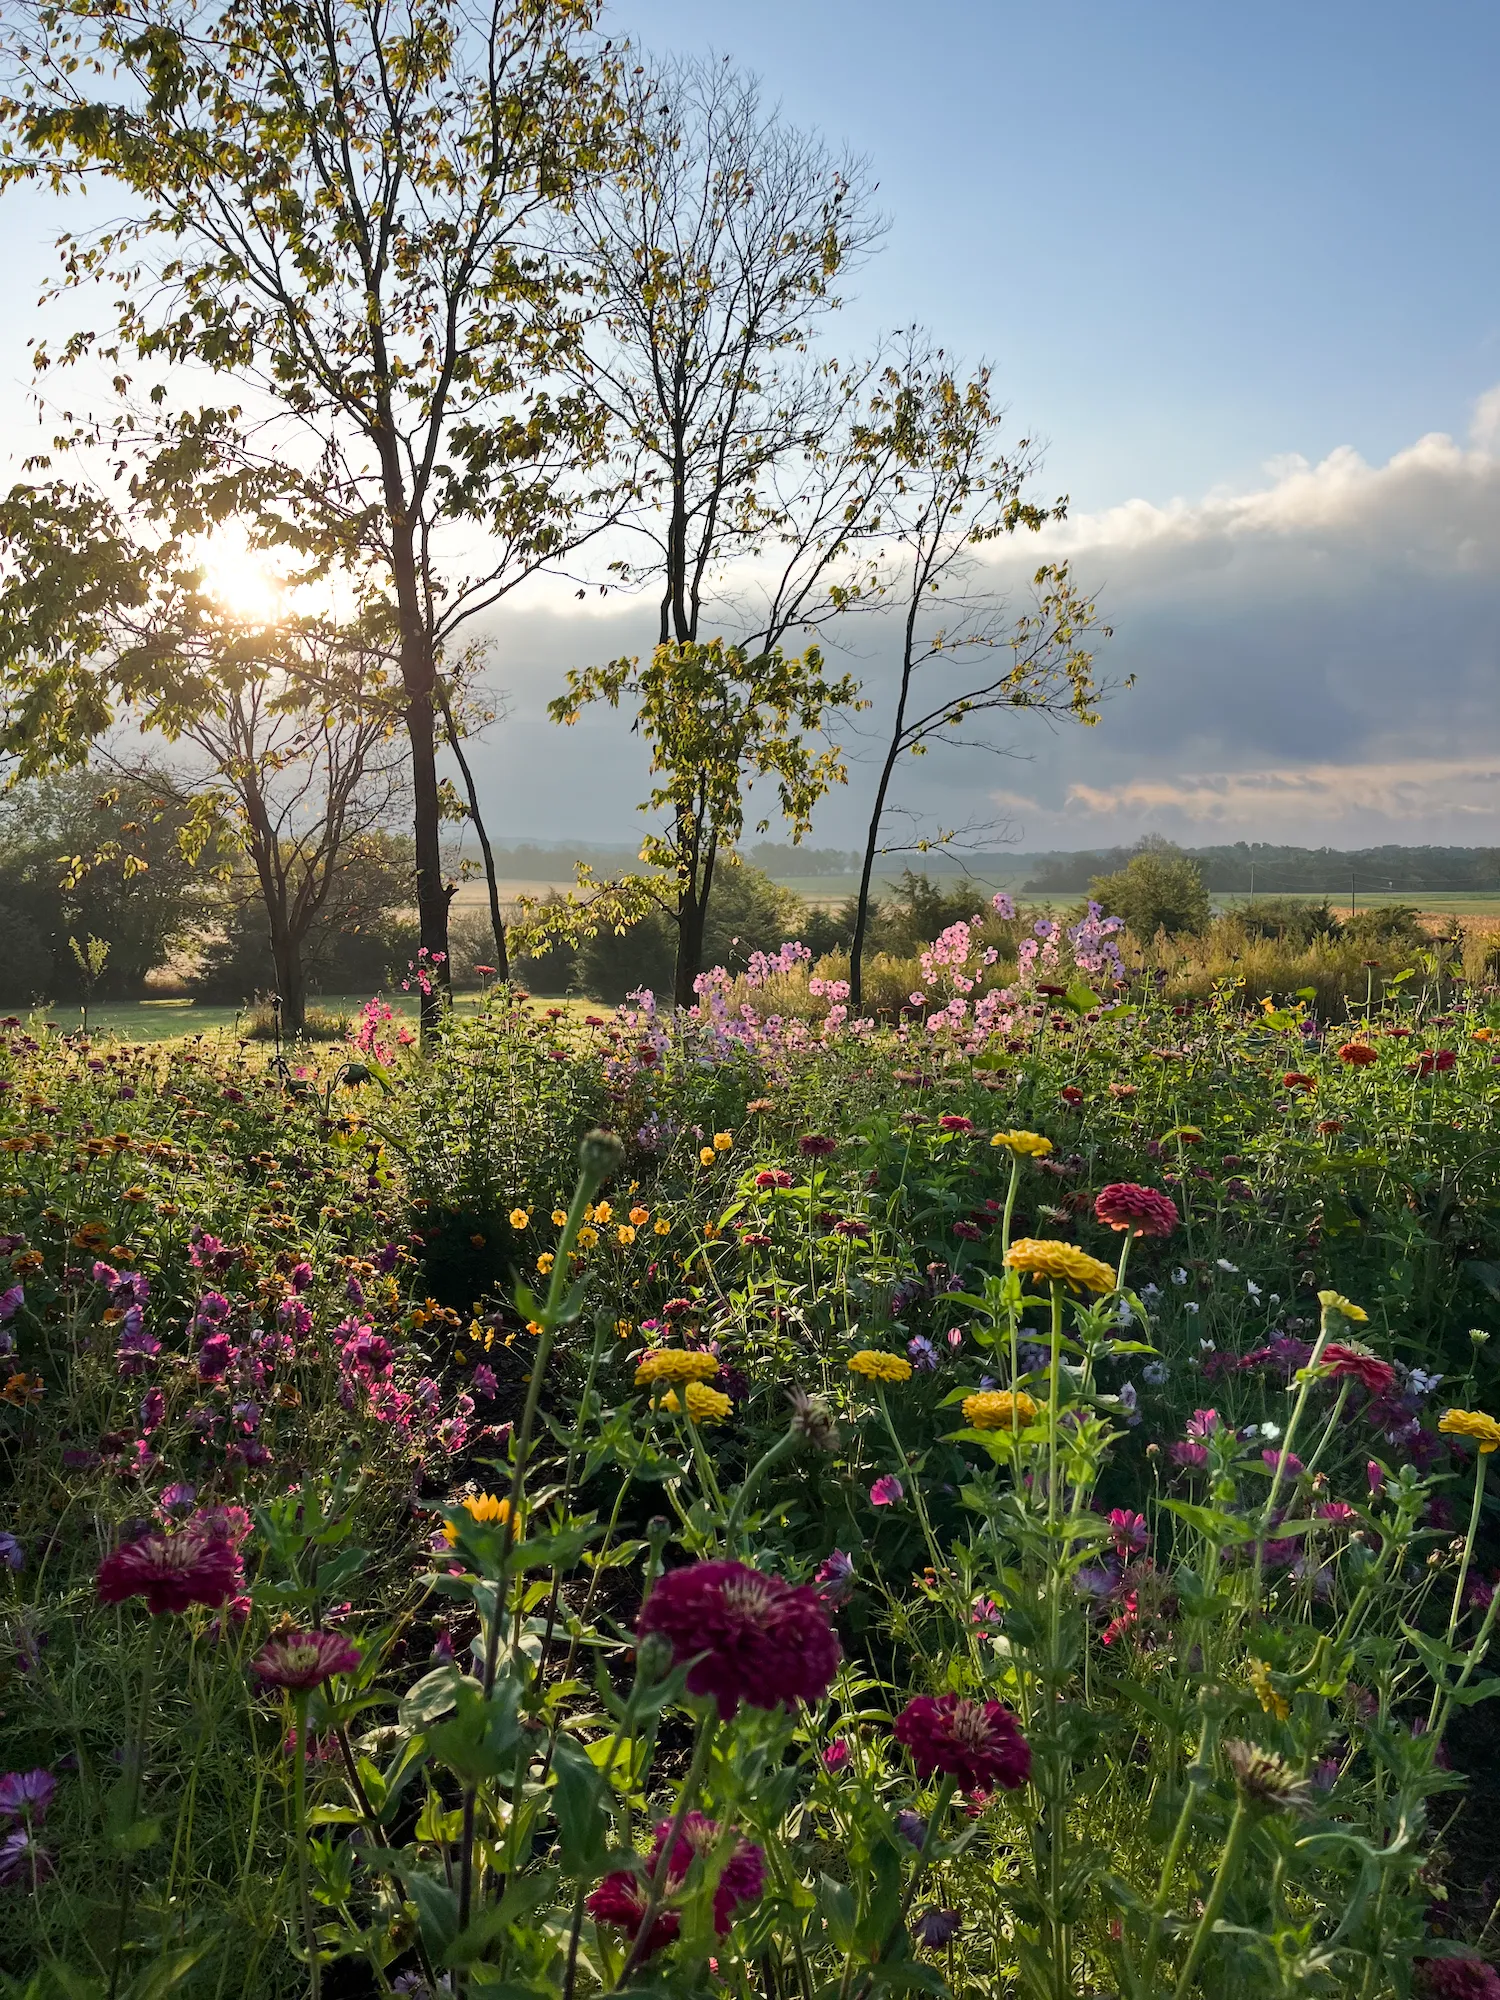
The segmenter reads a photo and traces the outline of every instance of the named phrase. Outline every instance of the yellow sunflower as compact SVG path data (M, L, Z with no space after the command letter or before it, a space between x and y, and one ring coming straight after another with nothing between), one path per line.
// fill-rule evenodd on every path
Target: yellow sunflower
M500 1526L509 1521L511 1510L509 1498L486 1493L464 1495L460 1504L476 1524L484 1526ZM443 1534L450 1546L457 1544L459 1533L458 1527L453 1522L444 1523Z

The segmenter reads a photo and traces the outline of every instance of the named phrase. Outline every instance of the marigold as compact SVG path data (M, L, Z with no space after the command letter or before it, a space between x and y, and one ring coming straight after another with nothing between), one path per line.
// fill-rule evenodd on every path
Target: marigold
M714 1150L718 1152L724 1152L732 1149L733 1143L733 1136L731 1131L722 1131L714 1134L713 1141Z
M1064 1282L1102 1294L1114 1290L1116 1281L1115 1273L1109 1266L1071 1244L1057 1240L1023 1238L1012 1244L1004 1259L1009 1268L1040 1278Z
M659 1217L653 1226L653 1233L659 1237L669 1235L672 1227L671 1223L666 1217Z
M645 1225L650 1219L649 1209L639 1206L635 1206L629 1212L629 1221L631 1225L638 1228Z
M1041 1135L1025 1130L1010 1130L993 1134L990 1143L992 1147L1008 1149L1015 1157L1043 1157L1053 1150L1052 1142Z
M699 1152L700 1165L707 1167L713 1165L716 1157L714 1149L710 1146L704 1146Z
M628 1224L621 1224L616 1227L615 1235L617 1243L622 1247L627 1247L635 1242L636 1232L634 1227Z
M712 1381L720 1372L720 1365L716 1357L706 1352L666 1348L648 1350L637 1363L635 1382L637 1387L658 1383L697 1382Z
M1364 1309L1356 1305L1340 1293L1332 1290L1323 1290L1318 1293L1319 1304L1325 1313L1337 1313L1354 1324L1368 1324L1368 1315Z
M558 1207L552 1213L550 1218L553 1225L560 1228L567 1223L567 1212Z
M1447 1410L1439 1420L1438 1429L1445 1434L1462 1436L1477 1442L1481 1456L1492 1454L1500 1447L1500 1422L1482 1412L1454 1409Z
M1012 1428L1015 1421L1023 1425L1032 1422L1039 1411L1036 1401L1024 1392L996 1391L982 1391L963 1399L962 1410L965 1420L971 1427L982 1430Z
M893 1384L905 1383L913 1374L911 1363L903 1357L889 1352L865 1349L857 1352L849 1358L847 1365L850 1371L869 1380Z
M554 1252L543 1252L538 1257L536 1263L536 1269L539 1274L545 1276L550 1275L553 1269L555 1261Z

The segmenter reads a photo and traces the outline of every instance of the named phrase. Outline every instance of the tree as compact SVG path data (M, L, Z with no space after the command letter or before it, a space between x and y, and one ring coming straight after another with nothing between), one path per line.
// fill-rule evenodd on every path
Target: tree
M34 0L15 9L7 54L18 85L0 109L8 143L4 174L66 188L99 181L128 197L130 211L86 242L64 237L61 290L101 280L113 285L114 325L107 337L81 329L54 358L104 357L127 404L72 436L113 450L136 514L168 524L174 542L238 514L261 546L288 550L310 584L336 577L363 610L383 609L394 625L408 742L420 937L433 960L445 961L449 893L443 881L434 709L443 651L463 625L600 524L580 474L598 450L598 417L547 375L574 335L556 221L579 177L605 157L616 117L584 0L500 0L479 14L455 0L217 0ZM170 398L205 371L228 379L234 401L175 406ZM423 1006L430 1026L441 1002L437 992ZM132 370L164 373L138 387Z
M1148 943L1159 931L1199 933L1207 928L1211 913L1209 897L1196 862L1172 848L1152 848L1134 855L1123 871L1093 880L1089 894L1107 913L1121 917L1132 934L1142 943Z
M816 646L789 660L777 647L755 655L717 639L706 643L672 642L658 646L645 669L633 658L568 674L568 691L548 705L553 720L571 725L587 703L602 699L616 708L625 694L636 703L636 726L651 748L651 773L662 778L642 808L665 815L665 830L645 837L640 858L663 873L670 887L670 914L678 929L673 998L680 1007L695 1004L694 981L702 967L705 925L717 867L735 864L745 816L745 792L760 778L773 780L780 811L797 838L810 827L813 806L846 774L837 750L811 748L808 738L821 729L829 710L854 702L858 688L850 678L828 681Z
M1035 711L1093 725L1100 693L1084 641L1093 633L1109 634L1063 564L1044 565L1034 573L1032 608L1020 615L984 584L975 553L982 545L1063 517L1065 501L1043 508L1025 497L1037 460L1028 440L1000 449L1003 413L993 399L987 366L962 382L943 356L913 334L900 361L888 366L872 406L871 427L896 458L895 493L888 515L893 571L887 594L902 618L894 713L875 789L862 863L851 963L851 1010L862 1005L862 958L869 921L872 876L891 799L892 784L901 758L925 755L933 744L975 746L964 725L999 712ZM945 832L909 843L924 851L958 837Z

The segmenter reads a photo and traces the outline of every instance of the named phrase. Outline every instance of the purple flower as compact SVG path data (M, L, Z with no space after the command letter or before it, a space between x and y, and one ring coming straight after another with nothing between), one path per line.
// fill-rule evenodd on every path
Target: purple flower
M166 1405L164 1393L158 1388L153 1388L147 1392L142 1401L139 1414L142 1433L148 1435L159 1428L164 1418Z
M962 1928L962 1918L957 1910L932 1906L919 1913L912 1923L912 1936L919 1945L929 1948L941 1948L947 1946Z
M834 1773L841 1769L849 1762L851 1754L850 1747L847 1741L840 1737L832 1740L821 1753L821 1759L825 1769L830 1773Z
M0 1324L6 1323L14 1317L24 1302L24 1287L19 1283L0 1293Z
M26 1773L10 1772L0 1776L0 1818L14 1820L19 1819L38 1824L44 1820L58 1783L49 1771L41 1768L34 1768Z
M836 1607L845 1604L854 1592L855 1566L850 1556L836 1548L824 1561L816 1572L813 1581L820 1595L828 1605Z
M932 1371L938 1366L938 1353L930 1340L918 1334L907 1343L907 1352L915 1369L921 1371Z
M239 1353L225 1333L215 1333L208 1336L200 1347L198 1357L198 1378L201 1383L210 1383L221 1379Z
M473 1371L471 1378L475 1393L491 1400L497 1393L498 1381L492 1369L486 1364L479 1364Z
M0 1886L30 1888L34 1882L45 1879L52 1874L52 1860L37 1844L29 1829L19 1826L0 1841Z
M0 1564L15 1572L21 1571L26 1563L23 1545L12 1533L0 1532Z
M914 1848L920 1849L926 1840L926 1821L912 1809L904 1809L896 1814L894 1823L896 1832Z
M196 1499L196 1487L186 1483L175 1483L164 1488L158 1499L158 1506L163 1513L170 1515L185 1514L191 1511Z
M295 1266L290 1275L290 1282L294 1290L299 1293L308 1289L314 1281L314 1274L310 1263L304 1261Z
M904 1488L901 1481L893 1475L882 1475L873 1482L868 1496L875 1507L883 1507L896 1504L904 1500Z

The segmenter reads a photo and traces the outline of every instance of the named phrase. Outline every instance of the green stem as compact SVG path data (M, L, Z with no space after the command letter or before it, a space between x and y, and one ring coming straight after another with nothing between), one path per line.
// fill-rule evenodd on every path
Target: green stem
M888 1407L883 1383L877 1380L874 1384L877 1401L898 1459L910 1482L912 1499L935 1575L940 1587L944 1565L927 1512L919 1478L913 1469L896 1431Z
M644 1951L654 1929L668 1881L671 1861L683 1823L705 1775L718 1719L716 1707L710 1706L701 1725L691 1764L681 1789L674 1814L651 1880L640 1925L622 1970L611 1991L616 1992L630 1978Z
M1249 1820L1246 1804L1242 1798L1237 1803L1208 1898L1196 1929L1174 1993L1173 2000L1187 2000L1195 1969L1224 1905Z
M1294 1439L1310 1393L1323 1350L1330 1338L1333 1309L1325 1308L1322 1313L1318 1339L1304 1371L1299 1393L1286 1429L1267 1501L1260 1520L1255 1547L1251 1608L1252 1617L1258 1618L1265 1543L1284 1478Z
M294 1829L300 1910L309 1965L309 2000L319 2000L321 1988L321 1970L310 1888L307 1848L306 1754L308 1691L300 1688L293 1694L294 1731Z
M740 1523L747 1503L770 1468L789 1452L797 1440L797 1433L790 1429L780 1436L752 1467L739 1489L725 1525L724 1536L726 1547L731 1543Z
M1150 1991L1160 1947L1161 1927L1169 1905L1173 1879L1200 1800L1208 1782L1208 1761L1212 1752L1213 1722L1206 1715L1200 1733L1194 1768L1203 1775L1191 1778L1161 1869L1156 1897L1151 1909L1141 1990Z
M156 1671L166 1614L151 1615L135 1730L127 1748L124 1781L127 1810L122 1817L122 1830L127 1832L135 1826L139 1810ZM122 1970L133 1885L129 1851L122 1855L115 1942L107 2000L115 2000Z

